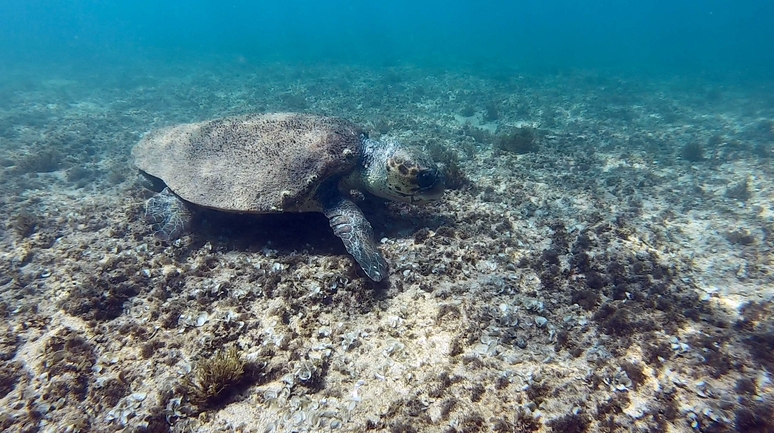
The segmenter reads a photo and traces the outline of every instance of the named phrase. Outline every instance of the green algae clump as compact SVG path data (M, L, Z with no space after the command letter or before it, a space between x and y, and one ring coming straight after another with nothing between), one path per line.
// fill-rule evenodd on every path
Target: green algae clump
M203 359L196 364L192 372L192 376L184 377L183 384L192 403L199 405L211 405L216 403L225 395L227 390L240 382L244 374L246 364L234 346L224 351L217 352L214 356Z
M538 151L538 138L536 130L533 128L524 126L512 129L510 132L498 136L494 147L499 151L520 154L524 154Z

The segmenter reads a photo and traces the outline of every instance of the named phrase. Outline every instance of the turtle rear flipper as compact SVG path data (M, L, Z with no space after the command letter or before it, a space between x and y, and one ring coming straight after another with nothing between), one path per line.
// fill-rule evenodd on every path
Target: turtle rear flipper
M183 235L189 228L191 220L191 213L183 201L179 198L166 187L161 192L152 197L146 202L145 209L145 220L151 224L155 236L162 240L167 241L176 239Z
M345 198L338 196L326 201L323 206L323 212L328 219L335 235L342 240L346 249L358 263L369 278L377 283L387 276L388 264L379 251L375 242L372 227L356 204Z

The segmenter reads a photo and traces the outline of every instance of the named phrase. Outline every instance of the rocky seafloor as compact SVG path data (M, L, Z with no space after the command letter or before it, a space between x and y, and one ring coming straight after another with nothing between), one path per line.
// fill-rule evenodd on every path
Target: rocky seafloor
M371 431L410 432L774 431L774 255L774 90L762 84L719 84L700 79L648 79L579 71L537 75L508 71L474 73L412 68L266 65L225 61L198 65L139 66L120 71L2 70L0 82L0 315L0 429L10 432ZM377 285L364 277L320 214L244 216L200 211L192 233L171 244L157 240L143 218L143 203L152 193L132 165L130 150L144 132L157 127L235 114L266 111L295 111L342 116L363 125L375 137L388 137L423 146L444 162L452 189L437 203L419 207L358 197L391 266L389 279Z

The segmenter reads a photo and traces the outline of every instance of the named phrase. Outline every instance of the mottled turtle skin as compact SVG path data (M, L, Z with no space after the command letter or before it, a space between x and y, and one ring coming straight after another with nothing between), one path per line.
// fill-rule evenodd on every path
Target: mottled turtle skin
M369 139L362 129L344 119L293 113L273 113L240 116L168 127L148 133L132 150L136 166L145 174L163 181L167 188L146 202L146 219L151 222L157 237L167 240L178 238L188 229L190 221L189 204L222 211L257 214L287 212L323 212L328 218L335 235L342 239L347 250L373 281L380 281L387 275L388 265L377 248L370 225L360 210L345 194L352 189L362 190L387 199L419 204L441 198L444 188L443 177L435 163L417 149L394 142L383 142Z

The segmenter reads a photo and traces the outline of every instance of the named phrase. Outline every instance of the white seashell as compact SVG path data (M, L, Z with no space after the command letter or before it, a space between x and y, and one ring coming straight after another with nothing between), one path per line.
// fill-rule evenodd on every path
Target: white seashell
M204 312L202 312L197 318L196 323L196 327L200 327L207 323L209 319L209 317L208 313Z

